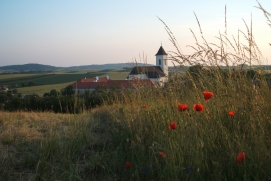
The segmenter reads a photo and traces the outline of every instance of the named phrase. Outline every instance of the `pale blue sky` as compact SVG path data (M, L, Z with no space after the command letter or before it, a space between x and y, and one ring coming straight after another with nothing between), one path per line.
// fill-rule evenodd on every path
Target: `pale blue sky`
M143 53L147 56L147 63L155 64L155 56L160 46L162 40L165 51L174 51L174 47L171 43L162 23L158 20L157 16L164 20L174 33L184 54L188 54L192 51L185 45L194 45L194 40L189 28L193 29L198 36L199 34L198 26L193 11L196 13L200 21L203 32L209 42L214 41L214 36L217 36L219 31L224 32L224 9L227 4L228 34L232 34L237 35L238 28L245 31L245 27L242 18L249 23L252 12L253 20L253 31L257 42L265 58L270 60L268 63L271 64L271 48L267 43L271 43L271 28L266 24L266 20L262 12L253 6L257 6L257 0L154 0L141 0L133 1L125 0L105 1L81 0L0 0L0 66L17 64L36 63L58 66L73 66L95 64L118 63L123 63L130 62L135 59L139 61ZM271 13L271 0L259 0L263 7Z

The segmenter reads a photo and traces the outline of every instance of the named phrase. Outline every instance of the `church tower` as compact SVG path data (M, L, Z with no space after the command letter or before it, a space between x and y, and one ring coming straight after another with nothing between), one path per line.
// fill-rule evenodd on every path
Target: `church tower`
M161 45L160 47L156 55L155 54L156 58L156 66L160 66L163 71L167 77L168 75L168 65L167 54Z

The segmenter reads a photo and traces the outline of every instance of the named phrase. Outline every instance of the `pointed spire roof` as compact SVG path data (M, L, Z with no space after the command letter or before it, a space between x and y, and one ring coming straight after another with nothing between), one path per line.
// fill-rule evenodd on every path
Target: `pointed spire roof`
M167 55L167 54L163 48L161 45L156 55L154 56L161 55Z

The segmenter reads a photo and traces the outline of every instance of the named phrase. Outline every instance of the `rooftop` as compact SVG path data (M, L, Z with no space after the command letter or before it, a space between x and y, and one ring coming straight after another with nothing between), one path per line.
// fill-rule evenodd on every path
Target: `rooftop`
M157 78L164 77L166 76L164 72L163 71L160 66L135 66L131 71L129 74L130 75L137 75L143 73L141 74L146 74L148 78Z
M159 55L167 55L167 54L161 45L160 47L156 55L156 56Z

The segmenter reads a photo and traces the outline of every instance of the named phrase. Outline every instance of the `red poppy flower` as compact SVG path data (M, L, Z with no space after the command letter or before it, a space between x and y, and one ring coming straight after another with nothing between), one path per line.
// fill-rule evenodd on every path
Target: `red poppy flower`
M194 104L194 110L198 112L203 112L204 108L204 106L203 105L199 103L200 104Z
M182 112L188 109L189 108L188 105L184 104L178 104L178 111L181 112Z
M145 104L141 107L143 108L147 108L147 105Z
M176 128L177 123L175 122L171 122L169 126L167 127L171 130L175 130Z
M245 157L245 153L243 150L241 153L240 151L237 157L237 163L239 164L244 161Z
M167 155L163 152L159 152L159 156L163 158L167 157L165 156Z
M235 114L235 112L233 111L229 111L228 114L230 116L234 116Z
M125 167L126 169L130 169L131 167L131 162L125 162Z
M207 101L213 97L215 95L211 92L204 91L203 93L205 101Z

